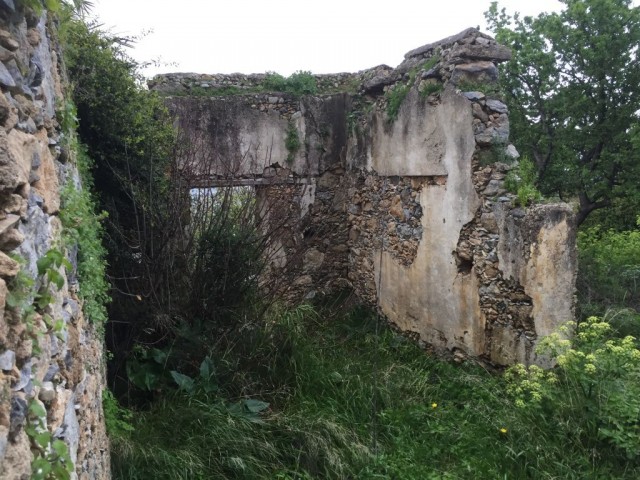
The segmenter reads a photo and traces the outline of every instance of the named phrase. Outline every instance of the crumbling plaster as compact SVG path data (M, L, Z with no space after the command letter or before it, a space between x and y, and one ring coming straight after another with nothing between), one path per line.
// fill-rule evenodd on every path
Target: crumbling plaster
M196 179L196 186L254 184L258 188L261 207L281 212L289 210L291 219L277 244L282 247L270 274L287 277L287 294L296 298L311 298L316 294L350 286L362 301L375 305L392 324L440 350L477 357L494 364L545 363L534 351L539 339L573 317L576 266L575 253L575 222L569 206L561 204L521 208L503 186L506 175L517 163L518 154L509 141L508 109L496 92L497 64L510 58L509 50L473 28L410 52L396 69L381 65L359 73L316 76L317 83L328 92L298 97L277 92L256 93L264 76L172 74L156 77L150 85L167 96L167 102L189 143L200 146L183 161L183 171ZM230 97L195 97L188 94L194 89L236 88L241 93ZM302 147L294 153L286 149L287 135L294 126ZM389 99L406 91L394 118L389 115ZM479 85L487 91L470 90L465 85Z

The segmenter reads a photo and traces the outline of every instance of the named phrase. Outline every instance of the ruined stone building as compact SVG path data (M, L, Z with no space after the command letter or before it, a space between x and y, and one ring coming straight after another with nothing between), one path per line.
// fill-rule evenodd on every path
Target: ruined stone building
M440 350L478 357L495 364L543 363L533 351L537 341L573 316L576 265L574 214L566 204L547 204L524 208L504 189L504 177L517 164L518 152L509 142L509 114L497 91L497 64L510 58L510 51L474 28L409 52L396 70L383 65L357 74L316 75L319 93L298 96L258 91L266 75L219 75L169 74L156 77L149 86L164 95L189 148L180 162L193 186L254 185L263 206L289 218L289 235L282 236L272 263L272 274L282 273L292 263L290 289L301 298L346 287L354 289L360 299L376 306L392 324Z
M508 50L474 29L409 52L397 69L381 66L359 73L316 76L319 93L297 96L260 90L265 75L216 75L170 74L155 78L151 88L167 96L167 103L191 148L181 165L195 186L254 185L261 207L287 225L271 258L270 275L290 275L288 294L302 298L351 287L361 300L376 306L392 324L441 350L477 357L496 364L539 362L534 351L537 340L573 316L575 272L575 229L572 210L562 203L520 207L502 185L508 171L517 164L517 151L508 143L509 125L507 108L494 93L498 63L509 58ZM73 248L65 251L71 266L58 265L64 280L47 307L48 317L35 314L27 325L9 302L7 285L22 272L39 289L43 280L36 263L53 248L60 248L60 189L69 183L82 188L56 113L64 103L63 73L52 18L10 8L14 2L2 2L0 9L0 318L0 474L1 478L29 478L33 453L25 427L28 417L42 411L38 425L66 444L78 479L109 478L109 453L102 408L102 392L105 387L102 336L84 315L78 298Z

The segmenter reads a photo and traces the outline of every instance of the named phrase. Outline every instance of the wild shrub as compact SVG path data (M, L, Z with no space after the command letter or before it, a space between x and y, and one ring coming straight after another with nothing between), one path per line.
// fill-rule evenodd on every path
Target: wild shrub
M85 168L92 177L97 211L106 212L103 223L107 265L106 277L109 281L113 300L108 309L109 317L118 319L106 329L108 348L114 353L110 375L118 376L133 345L139 341L152 342L165 337L182 291L178 282L181 278L179 266L183 261L179 239L188 205L188 197L182 195L180 186L171 181L175 143L175 134L166 109L161 100L143 87L136 63L126 56L122 40L111 37L94 25L90 26L80 21L69 21L64 30L65 60L72 83L72 98L77 109L79 142L84 145L79 159L91 158L92 163L86 162ZM97 275L104 277L103 272L81 262L81 275L97 281ZM78 238L87 236L83 233L90 224L78 224L74 212L67 215L70 224L76 224ZM67 192L67 199L78 208L88 209L87 204L79 203L73 192ZM98 257L88 250L81 258L95 263ZM95 308L93 317L104 317L104 313ZM92 286L91 282L83 282L84 290ZM70 115L62 114L63 120Z
M391 89L386 92L385 96L387 99L387 118L390 123L396 120L401 106L409 91L411 87L408 85L402 84L398 84Z
M640 326L639 312L640 308L640 230L618 232L614 230L605 230L598 227L591 227L580 231L578 235L579 273L577 285L581 308L583 315L602 315L610 308L624 308L628 310L615 316L613 320L614 325L624 323L630 326L634 323ZM637 329L633 333L640 333Z
M519 160L518 166L510 171L505 179L505 188L513 193L517 194L517 199L519 204L525 207L542 199L542 195L536 186L537 174L536 168L532 161L525 157Z
M316 79L310 71L296 71L287 78L275 72L267 72L261 87L266 91L271 92L290 93L295 95L316 94L318 90Z
M544 423L562 431L570 441L582 445L585 451L590 451L595 458L611 456L633 459L640 455L640 433L637 428L640 417L640 351L634 337L614 338L610 324L597 317L591 317L577 325L571 322L558 333L551 334L540 342L538 353L545 355L557 364L555 371L545 371L536 366L526 367L520 364L510 368L505 375L508 383L507 390L514 399L517 407L529 410L530 414ZM574 333L573 340L566 339Z

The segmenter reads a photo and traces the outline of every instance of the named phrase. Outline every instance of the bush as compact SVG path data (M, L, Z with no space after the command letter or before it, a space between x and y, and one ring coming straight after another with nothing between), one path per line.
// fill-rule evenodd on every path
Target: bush
M297 71L288 77L284 77L278 73L272 72L267 72L266 76L262 84L263 89L266 91L286 93L290 93L295 95L316 94L318 90L315 76L310 71Z
M394 122L397 118L400 108L406 97L410 89L409 85L402 84L398 84L391 89L387 91L385 95L387 99L387 120L390 122Z
M510 171L505 179L505 188L511 192L516 194L520 205L525 207L533 203L538 202L543 198L536 186L537 176L537 171L533 162L524 156L519 162L517 167Z
M561 429L570 441L580 444L587 451L598 457L636 458L640 453L640 432L637 427L640 416L640 352L633 337L615 338L610 324L596 317L591 317L577 326L571 322L559 332L542 339L537 351L557 363L557 372L547 372L535 366L527 368L518 364L507 371L506 378L509 383L508 392L515 398L516 407L529 409L532 415L545 423ZM572 341L566 337L575 334Z
M109 317L119 320L106 329L108 348L115 354L112 363L119 365L137 340L155 341L165 335L173 311L177 306L175 301L182 293L174 280L181 278L177 267L181 260L177 239L182 231L183 207L189 200L181 200L179 188L170 182L175 141L175 134L165 106L157 96L142 87L142 78L137 74L137 64L125 55L122 40L112 38L94 26L73 19L67 23L64 30L65 60L72 83L72 94L79 122L77 133L86 153L80 155L81 160L91 158L92 162L85 161L85 167L92 176L98 211L107 213L104 223L104 243L107 253L107 277L111 283L113 300L109 307ZM104 277L104 272L81 264L79 272L100 288L98 277ZM97 262L96 249L81 254L81 260ZM87 225L77 224L79 239L84 236ZM94 307L93 318L104 318L104 313ZM93 297L98 288L86 293L85 298ZM92 282L82 282L84 291L91 287ZM74 200L74 193L67 192L68 200ZM102 300L98 294L94 300ZM68 218L73 223L78 219Z
M592 227L578 232L579 269L578 290L581 307L584 315L602 315L609 308L630 308L632 312L623 313L621 317L627 317L635 315L640 325L640 320L637 313L640 309L640 230L618 232L611 230L604 230L598 227ZM618 316L613 322L626 321Z

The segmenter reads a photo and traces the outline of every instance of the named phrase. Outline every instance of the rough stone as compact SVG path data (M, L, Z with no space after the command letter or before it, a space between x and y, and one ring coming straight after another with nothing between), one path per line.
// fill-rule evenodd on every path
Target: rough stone
M479 83L493 83L497 81L498 77L498 70L494 63L487 61L478 61L478 62L456 65L451 77L451 81L456 85L464 82Z
M13 81L13 85L5 84L3 78L3 74L0 73L0 85L11 88L11 87L15 87L14 92L20 92L26 95L31 95L31 92L25 91L23 87L26 87L24 78L16 60L15 59L4 63L3 64Z
M0 249L5 251L9 251L13 250L19 246L23 242L25 238L23 234L18 230L14 228L6 231L0 235Z
M13 228L20 220L20 216L13 214L8 214L4 219L0 220L0 237L8 230Z
M500 62L511 60L511 52L509 48L498 44L491 45L460 45L454 49L453 55L472 60L481 60L495 62L493 61Z
M56 397L56 391L54 386L52 382L48 381L43 381L42 385L38 394L38 398L43 402L52 402Z
M0 62L5 62L11 60L15 58L15 53L9 50L2 46L0 46Z
M12 395L11 400L10 423L9 432L9 438L11 439L16 437L24 425L28 409L26 400L19 394L15 395Z
M513 144L509 144L505 150L506 155L513 159L517 159L521 156L520 155L516 148Z
M80 437L80 428L73 401L69 401L66 408L62 426L55 431L54 436L58 438L63 438L69 447L69 453L71 460L75 463L77 459L78 448Z
M0 355L0 370L7 371L12 371L15 366L15 353L11 350L7 350Z
M12 37L11 33L5 30L0 30L0 44L5 47L12 51L16 51L20 48L20 44ZM6 0L5 3L6 5Z
M10 11L11 12L15 12L15 5L13 0L0 0L0 6Z
M0 63L0 86L11 88L16 86L16 83L11 74L7 68L4 63Z
M468 99L472 101L479 101L485 99L485 94L481 92L475 91L472 91L468 92L463 92L463 95Z
M20 264L8 256L3 252L0 251L0 277L7 279L13 278L20 270Z
M365 92L370 94L381 93L384 87L391 84L395 82L395 77L391 73L391 71L384 71L367 81L363 83L363 88Z
M497 221L493 213L482 213L480 221L482 226L490 232L494 233L498 233L498 226Z
M41 35L39 30L36 28L30 28L27 32L27 39L28 41L31 46L36 46L40 43L41 39Z
M313 271L318 269L321 267L325 257L325 254L321 252L316 249L310 249L305 253L304 260L304 271Z
M40 130L36 136L39 148L34 153L34 157L37 156L39 165L37 171L40 177L39 180L34 183L33 187L44 198L44 211L49 214L54 214L58 212L60 207L59 192L58 194L59 185L53 157L48 147L48 139L46 130Z
M438 49L443 49L450 46L463 42L467 39L476 38L485 38L489 39L491 38L473 28L468 28L459 33L433 43L428 44L412 50L406 53L404 57L407 59L414 57L418 57L433 52Z
M486 188L484 189L483 194L490 197L498 195L506 191L503 186L503 182L498 180L490 180L490 181Z
M487 99L486 102L486 106L491 110L495 112L507 114L508 110L507 106L502 102L498 100L494 99Z
M472 110L474 118L480 120L480 122L486 122L490 119L489 118L488 114L483 110L482 106L477 103L473 103L475 104L472 104ZM486 128L483 123L480 124L484 127L480 131L484 131ZM476 133L481 133L479 132L473 132Z
M43 376L43 381L47 381L49 382L53 381L60 371L60 369L57 363L52 363L49 367L44 377ZM54 355L52 352L52 356Z

